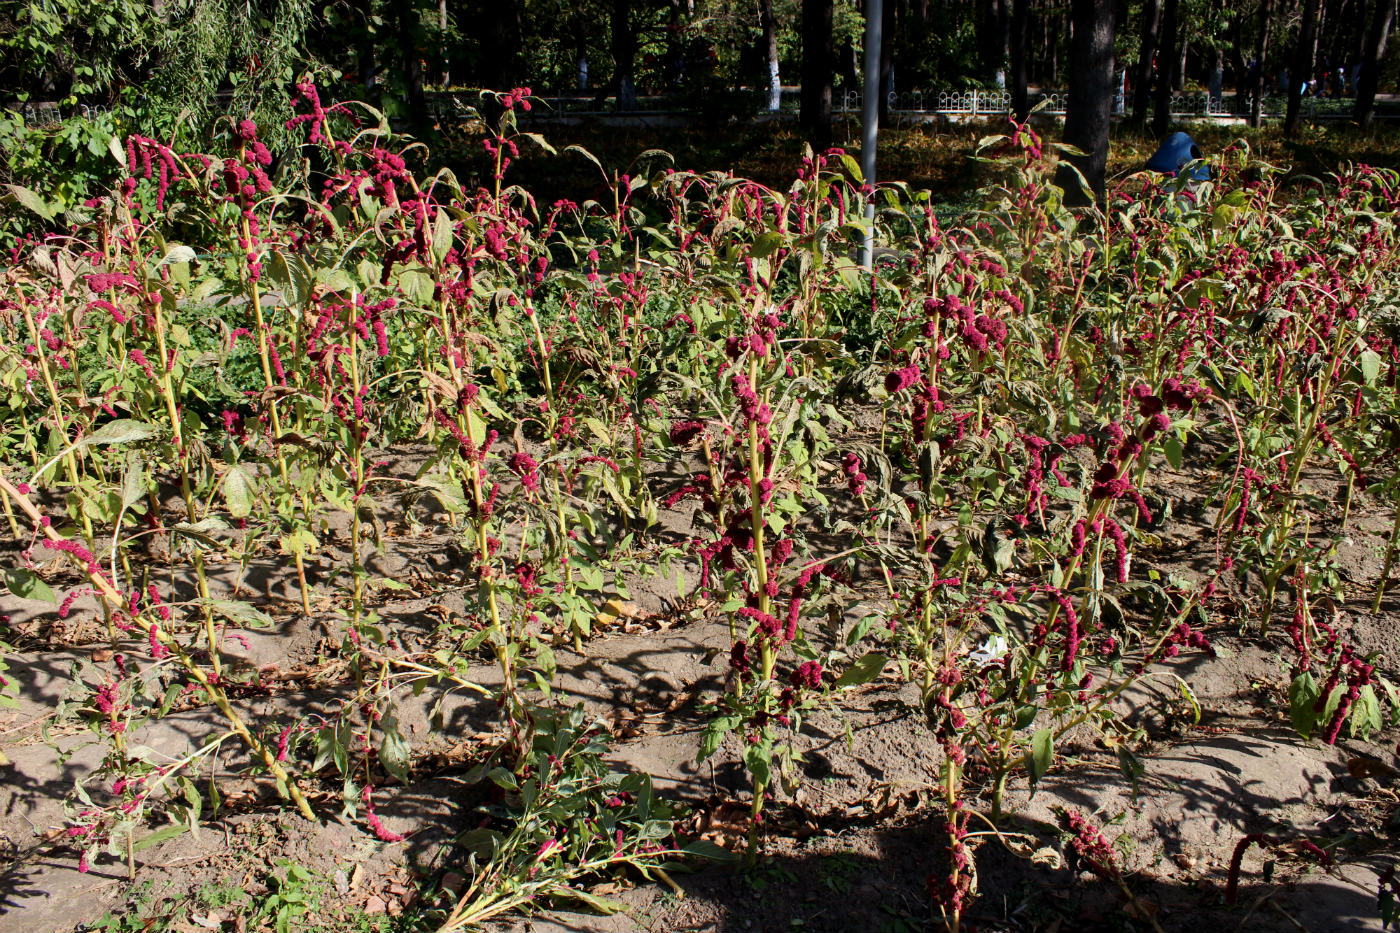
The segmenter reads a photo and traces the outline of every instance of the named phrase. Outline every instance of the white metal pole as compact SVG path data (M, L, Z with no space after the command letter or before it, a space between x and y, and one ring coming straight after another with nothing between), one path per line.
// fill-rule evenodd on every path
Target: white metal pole
M880 75L883 15L883 0L865 0L866 15L864 51L862 167L865 183L873 187L876 179L876 150L879 126L879 98L883 91ZM862 253L862 266L867 269L872 268L874 243L874 201L872 196L865 209L865 216L869 224L865 237Z

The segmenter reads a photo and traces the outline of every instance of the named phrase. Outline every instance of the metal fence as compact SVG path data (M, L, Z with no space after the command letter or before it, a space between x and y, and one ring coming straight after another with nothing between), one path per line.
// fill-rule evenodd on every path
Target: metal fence
M889 110L895 114L924 114L975 117L1007 115L1011 112L1011 92L999 89L930 92L914 91L890 95ZM1248 96L1234 95L1214 97L1204 93L1172 94L1168 106L1172 117L1239 118L1249 115L1250 104ZM1302 100L1300 114L1306 118L1350 117L1354 106L1354 99L1306 97ZM1060 116L1067 111L1068 91L1035 91L1028 96L1031 107L1046 103L1040 112ZM852 89L839 98L834 109L844 114L859 114L862 108L862 94ZM1263 99L1261 112L1264 117L1281 118L1286 113L1287 97L1268 96ZM1121 116L1126 114L1127 101L1121 91L1114 96L1113 114ZM1382 111L1378 116L1394 116Z
M1005 116L1011 112L1011 93L1003 89L981 90L912 91L890 94L889 111L896 119L942 117L964 119ZM692 112L694 101L678 96L637 97L637 110L619 112L610 98L601 102L594 96L575 95L537 98L533 118L650 115L685 116ZM1243 94L1212 97L1204 93L1174 94L1170 99L1170 115L1175 118L1238 119L1249 115L1249 98ZM91 119L110 111L110 107L82 105L65 109L51 102L28 102L8 108L32 128L54 127L73 117ZM476 101L475 93L431 92L427 95L430 112L439 120L459 120ZM1301 117L1312 120L1347 119L1352 115L1354 99L1306 97L1302 100ZM1068 92L1061 90L1033 91L1028 97L1032 107L1046 102L1040 112L1061 117L1066 111ZM862 113L862 93L850 89L833 100L833 111L845 117ZM1270 95L1263 100L1261 114L1267 118L1282 118L1286 112L1287 97ZM1400 119L1400 109L1392 99L1377 100L1375 116L1379 119ZM780 112L798 111L798 88L783 88ZM1114 98L1113 113L1124 116L1127 104L1121 91Z

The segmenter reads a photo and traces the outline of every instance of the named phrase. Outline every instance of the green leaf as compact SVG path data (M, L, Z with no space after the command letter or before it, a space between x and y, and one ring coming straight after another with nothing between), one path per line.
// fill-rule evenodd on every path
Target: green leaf
M1167 460L1173 469L1181 470L1183 466L1183 448L1180 439L1174 435L1167 435L1162 442L1162 450Z
M317 549L318 543L317 538L309 529L300 528L285 536L279 537L279 545L283 553L293 557L313 552Z
M1032 737L1031 749L1028 759L1028 767L1032 786L1036 783L1047 773L1053 762L1054 756L1054 737L1053 730L1049 727L1038 730Z
M1136 802L1139 790L1139 778L1144 774L1145 768L1138 758L1126 746L1119 744L1117 748L1117 754L1120 770L1130 783L1132 799Z
M887 655L877 652L870 652L856 661L836 680L835 685L840 688L847 688L868 683L876 679L883 670L888 661Z
M397 719L392 715L384 715L380 721L383 734L379 749L379 761L391 775L405 785L409 781L410 746L400 731Z
M105 424L79 441L79 446L93 446L127 444L148 439L159 433L155 427L134 419L117 419Z
M10 184L6 186L15 201L47 221L52 221L54 215L42 197L31 189L18 185Z
M772 746L766 742L761 742L747 747L744 752L744 759L745 765L757 786L766 787L771 780Z
M717 750L725 735L737 728L743 720L737 715L730 714L713 718L706 726L701 737L700 748L697 757L697 762L702 762L709 758Z
M771 231L756 237L750 250L750 255L756 259L764 258L774 253L783 244L783 235L777 232Z
M1369 386L1374 384L1379 375L1382 364L1382 357L1375 351L1368 348L1359 354L1359 366L1365 383Z
M139 852L182 834L189 830L188 824L179 824L164 827L149 834L134 843L132 851Z
M1303 739L1309 739L1317 722L1316 702L1321 690L1310 673L1304 672L1295 677L1290 684L1289 691L1290 715L1294 728Z
M186 263L195 260L197 255L194 249L185 245L176 244L170 247L156 266L161 266L179 263Z
M16 596L23 599L34 600L57 604L57 599L52 589L35 572L22 568L10 568L5 571L6 585L10 592Z
M126 470L123 475L121 494L121 500L123 507L129 508L138 502L144 495L146 483L146 475L142 462L129 454Z
M737 855L708 840L698 839L692 841L681 847L681 851L691 856L724 862L732 862L738 859Z
M514 774L502 767L497 767L490 770L487 774L487 778L499 787L505 790L517 790L519 786Z
M248 602L231 600L215 599L209 599L207 604L211 611L216 615L229 621L254 627L269 627L273 625L273 619L268 615ZM201 599L202 604L207 602Z
M1351 710L1349 722L1349 729L1353 737L1359 737L1364 741L1369 740L1371 733L1382 729L1384 724L1381 708L1373 686L1368 684L1361 688Z
M1201 711L1199 702L1191 687L1182 678L1177 678L1177 683L1179 692L1192 708L1195 723L1200 723Z
M255 500L255 493L252 478L241 464L233 464L227 471L223 486L225 499L229 514L233 519L245 519L251 514Z

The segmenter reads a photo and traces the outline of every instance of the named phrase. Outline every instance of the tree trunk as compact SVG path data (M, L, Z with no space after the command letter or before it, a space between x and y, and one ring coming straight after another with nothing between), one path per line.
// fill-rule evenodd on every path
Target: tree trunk
M451 80L451 59L448 41L448 35L449 21L447 0L439 0L438 8L439 30L440 83L443 88L450 86Z
M883 39L880 50L880 76L878 92L879 96L879 120L882 126L889 120L890 96L894 89L893 48L893 38L896 34L896 24L895 19L897 4L892 0L886 0L882 4L882 27Z
M1028 91L1028 76L1029 0L1013 0L1011 16L1010 52L1011 70L1010 79L1011 107L1016 120L1023 123L1028 117L1029 110Z
M1358 77L1354 117L1362 127L1370 127L1374 116L1374 105L1378 84L1380 63L1384 55L1388 37L1393 22L1394 0L1378 0L1367 35L1361 71Z
M1262 103L1264 92L1264 77L1265 61L1269 52L1272 7L1271 0L1260 0L1258 19L1258 30L1256 38L1254 71L1250 76L1250 105L1249 126L1259 128L1262 118Z
M1116 8L1114 0L1073 0L1073 32L1070 49L1071 61L1064 135L1065 142L1080 149L1085 154L1068 160L1084 177L1096 197L1103 198L1115 73L1114 41L1116 26ZM1089 202L1078 177L1067 166L1060 169L1056 182L1065 190L1066 203L1083 205Z
M778 28L773 9L773 0L760 0L760 11L764 46L766 55L767 97L766 106L769 111L779 111L781 102L781 83L779 66Z
M1004 9L1005 0L983 0L976 8L976 25L979 49L983 71L982 78L989 83L995 83L998 73L1004 73L1005 59L1005 37L1006 15ZM887 31L886 36L893 35ZM890 25L887 19L886 26Z
M636 36L631 20L631 0L614 0L611 21L611 40L614 63L614 73L611 86L616 96L618 111L636 110L635 71Z
M1318 0L1304 0L1304 4L1299 38L1291 72L1288 102L1284 126L1284 136L1291 139L1296 133L1301 105L1303 86L1312 79L1318 14Z
M489 89L508 90L523 83L521 63L522 39L522 17L520 0L488 0L485 8L485 34L482 46L482 81Z
M373 0L357 0L353 8L360 14L361 20L356 47L357 68L360 80L366 89L372 89L375 85L377 65L376 60L376 46L371 29L371 20L373 16Z
M995 85L999 88L1005 88L1007 83L1011 40L1011 0L996 0L997 12L997 34L998 38L997 53L997 66L994 78Z
M409 124L415 134L422 134L428 127L428 122L422 63L418 51L418 38L414 20L416 12L409 3L397 7L395 25L401 57L402 76L404 82Z
M834 53L833 22L834 12L834 0L802 0L802 52L801 121L808 140L816 150L824 150L830 147L832 138L832 76Z
M1153 57L1156 53L1158 34L1161 16L1161 0L1146 0L1143 11L1143 21L1139 39L1139 59L1134 79L1132 111L1132 123L1140 129L1146 127L1152 87Z
M1173 79L1172 86L1175 93L1183 90L1189 50L1189 39L1183 37L1178 58L1172 74Z
M1170 106L1174 77L1173 71L1177 62L1176 55L1178 32L1178 0L1164 0L1161 29L1157 48L1156 65L1155 105L1152 130L1156 137L1164 137L1170 124Z

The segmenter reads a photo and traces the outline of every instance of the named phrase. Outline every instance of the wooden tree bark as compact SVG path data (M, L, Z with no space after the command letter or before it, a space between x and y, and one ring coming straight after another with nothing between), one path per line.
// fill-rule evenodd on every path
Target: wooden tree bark
M419 56L417 30L415 26L416 12L411 4L405 3L398 6L396 10L395 27L401 56L402 76L404 82L409 123L415 133L421 134L428 129L428 121L422 62Z
M766 75L767 83L766 106L769 111L779 111L781 102L781 87L778 40L778 25L774 15L773 0L760 0L760 13L766 62Z
M1255 66L1250 82L1250 108L1249 125L1255 128L1259 127L1262 117L1262 103L1264 92L1264 77L1265 63L1269 50L1272 21L1272 0L1260 0L1255 50Z
M1073 32L1070 50L1070 65L1067 110L1064 128L1064 141L1085 153L1067 160L1083 175L1094 195L1101 198L1104 193L1115 70L1114 42L1116 27L1116 5L1114 0L1072 0ZM1077 176L1067 166L1061 168L1057 180L1066 193L1066 202L1070 204L1086 204L1088 199Z
M438 52L440 65L439 82L444 89L451 84L451 58L448 40L449 21L448 6L448 0L439 0L438 6L439 44Z
M614 64L614 74L610 85L616 97L618 111L631 111L636 109L635 72L635 59L637 47L636 33L632 23L632 9L631 0L614 0L611 18L611 41Z
M1146 0L1143 11L1143 21L1139 39L1139 57L1134 79L1132 110L1132 123L1140 128L1146 128L1149 104L1152 99L1152 92L1153 57L1156 53L1158 34L1161 17L1161 0Z
M1017 120L1023 122L1027 119L1029 111L1028 82L1029 0L1013 0L1011 11L1010 38L1010 68L1009 85L1012 111Z
M1178 0L1164 0L1163 12L1156 57L1157 62L1154 115L1152 129L1157 137L1165 136L1170 124L1170 101L1175 80L1174 70L1178 60L1176 56L1178 36Z
M833 30L834 0L802 0L802 41L801 121L808 140L816 150L824 150L830 147L832 136L832 114L834 46Z
M1289 94L1283 134L1289 138L1295 136L1300 112L1304 84L1311 80L1314 62L1319 0L1304 0L1300 33L1290 73Z
M1367 33L1361 72L1358 78L1354 117L1361 126L1366 127L1371 125L1374 115L1374 105L1378 84L1380 62L1384 55L1389 33L1393 24L1394 0L1376 0L1377 4Z
M488 0L482 8L484 15L484 40L482 44L482 81L487 87L497 90L507 90L523 84L522 55L522 13L520 0Z
M356 64L361 83L368 89L372 89L375 85L377 70L376 46L370 24L373 16L373 0L356 0L353 6L361 21L356 44Z

